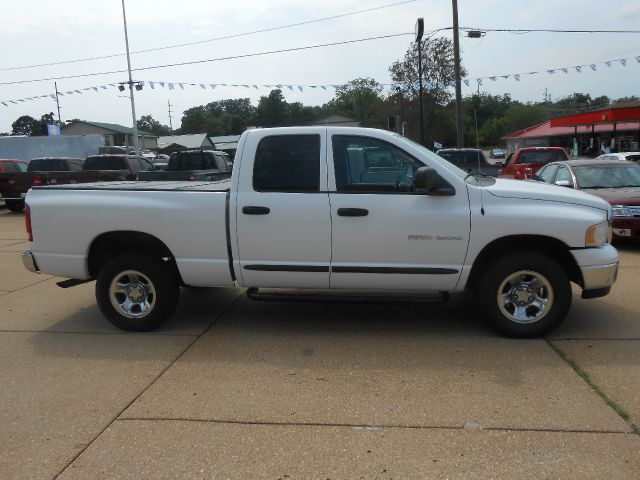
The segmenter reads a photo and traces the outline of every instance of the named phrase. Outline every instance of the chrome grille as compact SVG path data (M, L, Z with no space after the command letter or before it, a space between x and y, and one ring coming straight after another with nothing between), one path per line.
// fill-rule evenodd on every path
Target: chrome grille
M636 217L640 217L640 206L630 206L628 207L632 216Z

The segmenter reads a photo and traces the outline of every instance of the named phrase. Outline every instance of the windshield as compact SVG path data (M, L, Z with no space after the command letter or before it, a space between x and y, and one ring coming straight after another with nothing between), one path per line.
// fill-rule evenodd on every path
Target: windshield
M588 165L584 166L578 166L573 169L581 189L593 188L609 188L632 187L640 187L640 167L633 165Z
M521 152L517 160L516 164L544 164L556 161L561 161L569 159L563 150L535 150L533 151L525 151Z
M128 169L127 163L124 157L118 156L104 155L102 156L88 157L83 167L83 170L124 170Z

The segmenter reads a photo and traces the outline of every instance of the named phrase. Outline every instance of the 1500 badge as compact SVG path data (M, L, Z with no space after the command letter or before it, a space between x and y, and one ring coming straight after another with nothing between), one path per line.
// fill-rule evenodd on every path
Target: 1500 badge
M464 238L459 235L424 235L412 234L407 236L409 240L461 240Z

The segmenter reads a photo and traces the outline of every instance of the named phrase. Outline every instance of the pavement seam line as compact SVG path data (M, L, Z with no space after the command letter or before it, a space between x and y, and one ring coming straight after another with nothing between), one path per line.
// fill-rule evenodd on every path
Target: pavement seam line
M569 433L600 434L605 434L628 435L632 433L622 431L602 430L590 430L543 428L511 427L482 427L470 429L465 429L464 426L440 426L389 424L372 424L322 423L312 422L308 423L302 422L281 422L228 420L183 418L179 417L173 418L161 417L124 417L116 419L119 421L178 422L205 423L254 426L280 426L303 427L313 427L369 429L373 430L380 429L436 430L464 430L530 432Z
M551 349L559 355L592 390L601 397L602 400L619 416L630 426L634 433L640 435L640 429L633 421L628 413L617 403L608 397L606 393L593 381L588 373L578 365L576 361L571 358L559 347L546 340Z
M97 335L136 335L140 336L140 333L123 331L103 332L79 331L63 331L41 330L6 330L0 329L0 333L36 333L59 334ZM143 336L154 336L177 337L197 337L199 334L191 333L183 333L177 332L173 333L169 332L164 333L158 332L145 332Z
M164 368L152 380L146 387L120 410L107 425L76 454L69 460L53 478L57 480L102 434L107 430L120 418L122 414L156 383L156 381L164 375L197 341L210 331L213 326L217 324L245 294L240 294L221 312L201 334L197 336Z

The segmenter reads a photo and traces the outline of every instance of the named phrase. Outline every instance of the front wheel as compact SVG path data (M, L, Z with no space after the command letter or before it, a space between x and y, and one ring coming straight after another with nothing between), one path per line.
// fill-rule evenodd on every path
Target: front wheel
M101 270L97 279L95 292L98 305L101 311L110 322L119 328L129 331L146 331L155 329L165 321L174 311L179 298L179 286L175 273L169 264L161 259L144 256L121 255L108 262Z
M500 259L486 271L481 280L477 292L479 301L482 305L486 318L493 327L506 336L524 338L535 337L546 334L558 326L565 318L570 307L572 293L569 279L563 267L550 257L532 252L520 252L510 254Z

